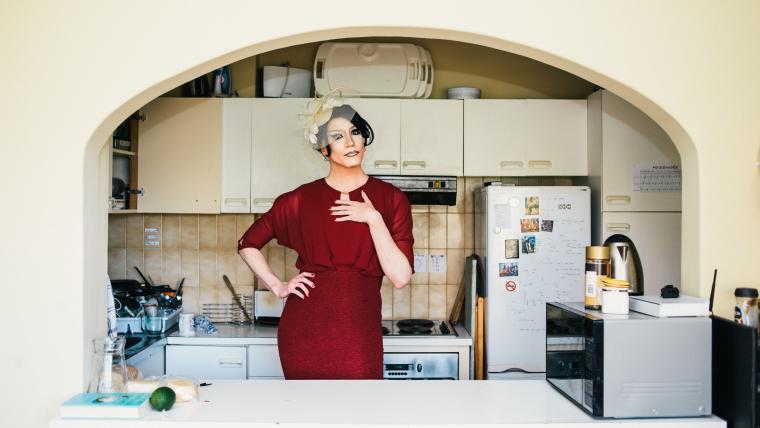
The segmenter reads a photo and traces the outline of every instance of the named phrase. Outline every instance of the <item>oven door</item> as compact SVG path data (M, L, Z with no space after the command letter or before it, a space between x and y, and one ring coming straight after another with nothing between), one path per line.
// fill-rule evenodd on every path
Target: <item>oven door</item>
M443 380L447 379L454 380L459 379L459 374L458 370L459 364L459 353L403 353L384 353L384 379L438 379Z

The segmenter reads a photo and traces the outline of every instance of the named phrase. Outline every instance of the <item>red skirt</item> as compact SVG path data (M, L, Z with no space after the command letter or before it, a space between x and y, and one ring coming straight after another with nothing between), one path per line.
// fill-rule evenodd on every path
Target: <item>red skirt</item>
M304 299L291 294L287 299L278 330L278 348L285 379L383 379L383 351L381 325L381 303L380 292L381 278L365 276L357 272L343 271L329 271L316 274L313 280L316 288L309 288L310 295Z

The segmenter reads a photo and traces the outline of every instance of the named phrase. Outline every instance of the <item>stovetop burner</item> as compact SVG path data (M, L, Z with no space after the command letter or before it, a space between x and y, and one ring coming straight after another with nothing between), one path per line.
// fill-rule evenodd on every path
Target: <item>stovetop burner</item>
M389 320L382 321L382 330L384 336L456 336L456 333L452 325L447 321L439 320L435 321L423 319L406 319L397 321Z

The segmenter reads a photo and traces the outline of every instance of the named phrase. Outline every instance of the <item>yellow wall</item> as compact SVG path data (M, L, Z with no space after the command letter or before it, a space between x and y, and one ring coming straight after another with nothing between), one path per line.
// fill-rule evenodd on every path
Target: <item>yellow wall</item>
M706 295L714 266L720 269L716 311L729 316L734 286L760 284L757 244L760 240L760 181L758 139L760 132L760 61L756 44L760 37L760 3L753 0L718 2L711 0L564 1L440 1L432 13L427 3L392 0L364 5L358 13L355 2L338 0L271 2L264 9L260 2L230 1L217 18L206 8L193 8L179 0L122 4L90 0L74 2L8 0L0 3L0 54L5 59L0 76L5 85L0 104L1 177L3 201L0 258L4 275L4 318L13 324L5 329L0 364L5 380L0 412L8 426L43 426L61 401L83 387L89 339L103 332L102 290L106 271L107 223L102 145L119 122L150 100L209 70L277 48L344 37L394 36L451 39L509 51L550 64L613 91L659 122L679 149L683 163L683 287L688 293ZM46 261L45 269L38 269L40 258Z
M481 88L481 98L540 98L581 99L587 97L593 90L593 84L570 73L526 57L482 46L448 40L391 37L353 38L334 41L348 41L386 43L412 43L422 46L430 51L434 62L434 81L431 98L446 98L447 87L470 86ZM237 90L241 97L254 96L256 61L262 66L288 64L293 67L312 70L317 50L321 42L297 45L271 51L230 64L233 90ZM165 96L181 96L180 87L168 92Z

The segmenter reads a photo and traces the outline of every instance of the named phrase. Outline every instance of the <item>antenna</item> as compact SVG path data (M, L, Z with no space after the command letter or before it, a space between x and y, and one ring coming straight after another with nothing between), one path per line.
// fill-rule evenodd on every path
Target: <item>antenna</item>
M714 269L714 274L711 289L709 301L709 312L712 313L713 307L715 289L717 273L717 269L718 268Z

